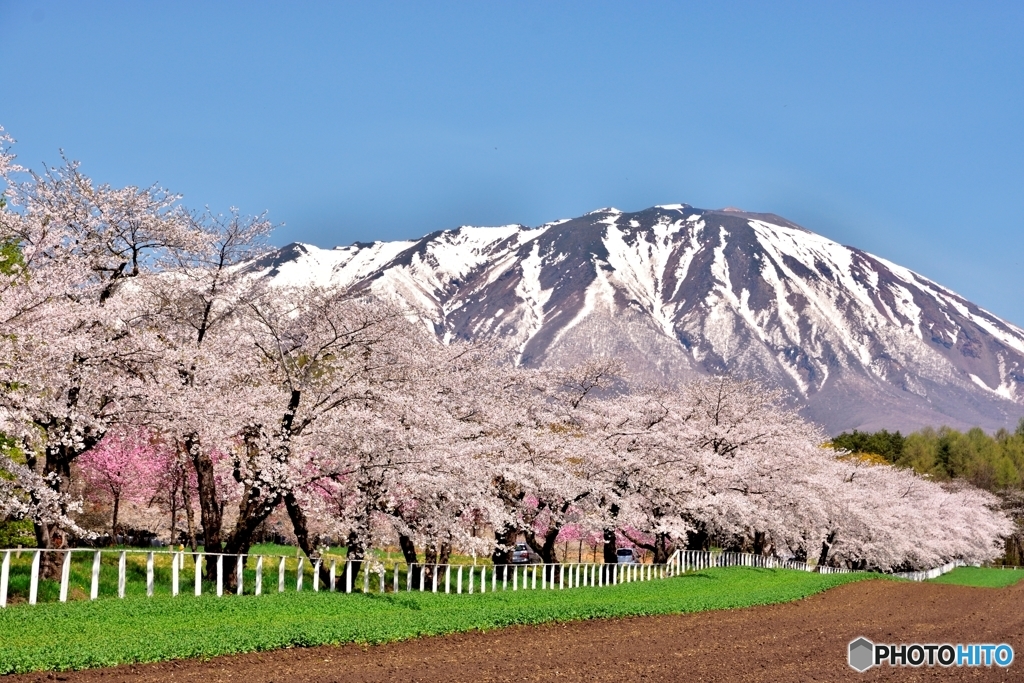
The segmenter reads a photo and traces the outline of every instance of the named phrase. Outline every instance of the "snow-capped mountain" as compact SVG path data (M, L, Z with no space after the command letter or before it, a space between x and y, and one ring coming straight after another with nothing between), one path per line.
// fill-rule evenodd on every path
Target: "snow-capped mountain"
M441 339L503 337L513 341L526 365L567 364L593 354L617 355L638 377L654 381L725 371L785 387L809 417L833 432L851 428L911 429L926 425L1002 427L1014 424L1024 412L1024 331L918 274L861 250L840 245L773 214L704 210L677 203L628 214L611 208L540 226L465 227L436 232L416 241L362 243L326 250L296 242L246 266L247 271L281 284L316 283L341 287L368 288L380 295L397 297L419 310Z

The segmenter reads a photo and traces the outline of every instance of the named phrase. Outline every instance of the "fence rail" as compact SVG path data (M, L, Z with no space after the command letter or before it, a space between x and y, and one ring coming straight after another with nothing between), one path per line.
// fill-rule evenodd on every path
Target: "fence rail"
M353 565L342 558L326 556L309 565L312 591L321 592L321 572L326 567L326 591L353 592L415 591L454 594L528 590L557 590L608 586L639 581L651 581L709 568L743 566L774 569L787 569L823 573L851 573L850 569L811 565L775 557L733 552L678 550L663 564L626 564L584 563L484 565L397 563L390 567L366 561L362 562L362 587L354 585ZM301 592L306 578L307 558L281 555L243 555L167 550L104 550L76 548L72 549L0 549L0 607L7 607L12 575L12 555L30 554L28 573L28 604L38 603L43 553L55 553L60 569L58 600L66 603L70 594L73 558L84 559L90 600L100 598L101 574L110 579L111 559L116 560L116 595L125 598L130 575L141 574L141 565L133 563L129 573L128 557L144 556L146 597L152 597L157 590L179 596L188 581L195 596L210 592L222 597L227 587L237 594L261 595L267 589L285 593L290 583ZM921 581L939 576L964 563L954 562L926 571L895 574L903 578ZM231 578L225 573L225 557L231 558L234 568ZM165 566L157 567L157 558L170 559L169 576ZM265 573L272 582L276 568L276 586L264 584ZM294 571L288 572L288 561L294 560ZM203 576L213 574L214 580L207 583ZM104 558L109 559L104 573Z

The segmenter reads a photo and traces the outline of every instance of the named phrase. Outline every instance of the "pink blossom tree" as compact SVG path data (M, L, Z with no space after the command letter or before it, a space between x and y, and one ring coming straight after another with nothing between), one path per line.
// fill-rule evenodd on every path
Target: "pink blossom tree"
M123 502L134 502L147 504L163 483L166 475L174 464L174 453L151 434L142 430L131 432L109 431L97 446L84 453L76 461L92 494L109 500L112 506L111 533L112 539L116 539L118 532L119 513Z

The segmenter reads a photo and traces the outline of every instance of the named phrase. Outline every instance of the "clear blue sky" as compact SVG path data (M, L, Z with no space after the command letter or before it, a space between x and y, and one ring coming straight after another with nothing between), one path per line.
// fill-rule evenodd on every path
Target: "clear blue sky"
M840 242L862 248L913 268L1011 321L1024 325L1024 2L800 3L482 2L395 4L0 2L0 121L17 139L21 163L57 162L61 146L97 180L119 184L161 184L185 195L188 205L269 213L281 244L297 240L328 246L362 240L407 238L462 224L539 223L612 205L628 211L673 202L775 212Z

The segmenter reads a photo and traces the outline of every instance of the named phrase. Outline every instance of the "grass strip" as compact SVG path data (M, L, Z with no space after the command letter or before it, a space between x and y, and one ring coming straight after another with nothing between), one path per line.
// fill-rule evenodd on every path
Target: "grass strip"
M383 643L422 636L554 621L706 611L785 602L799 599L841 584L869 578L869 574L822 575L804 572L736 567L701 571L670 579L608 587L454 595L422 593L375 594L289 593L258 596L192 596L114 599L12 607L0 612L0 674L44 670L65 670L269 650L288 647L349 643Z
M977 587L999 588L1012 585L1024 579L1024 569L1011 569L1007 570L996 568L966 567L959 567L950 572L930 581L934 583L950 584Z

